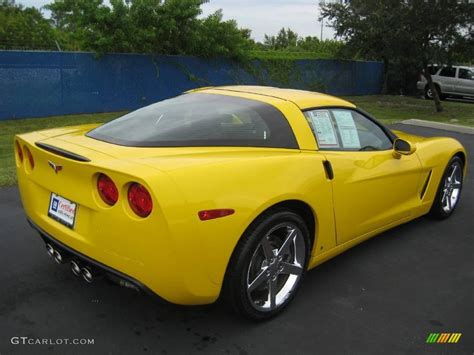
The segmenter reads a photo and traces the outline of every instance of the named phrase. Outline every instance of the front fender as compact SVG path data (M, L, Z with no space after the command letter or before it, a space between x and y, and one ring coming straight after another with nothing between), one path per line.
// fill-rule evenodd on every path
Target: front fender
M431 177L422 202L431 203L434 199L445 169L450 160L454 155L459 154L464 158L464 169L463 174L466 175L467 169L467 154L465 149L460 142L453 138L443 137L426 138L421 142L416 143L417 147L416 153L421 162L423 171L427 174L431 171Z

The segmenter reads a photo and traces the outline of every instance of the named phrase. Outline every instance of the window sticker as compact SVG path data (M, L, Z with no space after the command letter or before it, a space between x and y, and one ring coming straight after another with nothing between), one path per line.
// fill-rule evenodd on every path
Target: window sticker
M343 148L361 148L358 132L351 112L344 110L333 110L332 112L335 118L339 131L340 137L342 142Z
M332 121L330 116L329 111L323 110L318 110L314 111L310 111L309 116L311 120L313 128L317 138L319 147L322 148L338 148L339 144Z

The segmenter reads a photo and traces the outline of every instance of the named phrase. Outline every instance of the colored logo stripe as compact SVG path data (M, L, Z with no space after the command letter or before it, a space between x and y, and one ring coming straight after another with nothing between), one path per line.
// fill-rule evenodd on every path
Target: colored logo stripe
M437 333L431 333L430 335L429 333L428 339L427 337L426 343L435 343L439 336L439 334Z
M457 343L459 340L462 334L460 333L453 333L449 339L448 343Z
M440 337L439 337L437 342L440 343L445 343L447 341L450 336L450 334L448 333L441 333Z
M457 343L461 337L463 333L430 333L426 339L426 343Z

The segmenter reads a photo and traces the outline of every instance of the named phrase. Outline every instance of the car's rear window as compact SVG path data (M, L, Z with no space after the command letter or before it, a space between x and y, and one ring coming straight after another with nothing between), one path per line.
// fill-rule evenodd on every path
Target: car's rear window
M115 144L130 146L167 147L190 146L243 146L289 148L298 149L296 139L287 120L277 108L269 104L254 100L224 95L201 93L191 93L168 99L134 111L101 126L89 132L86 136Z

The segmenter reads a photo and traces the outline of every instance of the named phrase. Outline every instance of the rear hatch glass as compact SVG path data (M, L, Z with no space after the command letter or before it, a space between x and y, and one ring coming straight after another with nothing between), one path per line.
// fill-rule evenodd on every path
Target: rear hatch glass
M99 127L88 133L88 137L119 145L141 147L177 147L220 146L293 148L298 149L296 139L287 120L277 108L271 105L260 101L224 95L201 93L191 93L168 99L132 112Z

